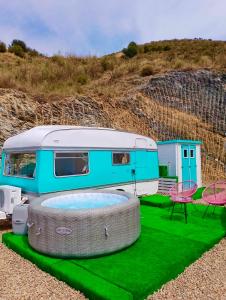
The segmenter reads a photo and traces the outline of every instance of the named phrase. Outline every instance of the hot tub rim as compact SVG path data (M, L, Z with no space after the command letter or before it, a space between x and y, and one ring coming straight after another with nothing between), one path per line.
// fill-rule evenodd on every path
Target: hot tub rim
M89 190L71 191L64 192L60 192L48 194L35 198L30 204L28 208L29 211L34 210L32 211L38 212L41 214L48 214L59 216L61 213L64 217L68 216L75 217L81 217L84 215L100 216L105 213L110 212L114 213L120 210L121 211L126 210L130 207L136 206L140 206L140 203L137 197L130 193L121 191L107 190L93 190ZM115 194L127 197L127 201L107 206L96 208L70 209L46 207L42 205L43 201L56 197L65 195L74 194L80 194L83 193L100 193Z

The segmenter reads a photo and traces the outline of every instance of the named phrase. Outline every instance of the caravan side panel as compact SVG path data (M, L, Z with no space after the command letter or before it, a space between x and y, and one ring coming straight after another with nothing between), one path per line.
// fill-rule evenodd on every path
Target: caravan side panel
M158 160L157 151L135 150L130 151L130 163L125 165L112 165L112 151L108 150L94 150L88 151L89 155L89 173L84 175L57 177L54 173L54 152L50 150L46 150L44 151L40 151L40 159L39 180L38 187L39 193L44 193L60 191L96 187L109 187L115 185L122 185L132 183L136 180L138 182L143 182L147 181L158 180ZM135 169L135 176L132 170Z

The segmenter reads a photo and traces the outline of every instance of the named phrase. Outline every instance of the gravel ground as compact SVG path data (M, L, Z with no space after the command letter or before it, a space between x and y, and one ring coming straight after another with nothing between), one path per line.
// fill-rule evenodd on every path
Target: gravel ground
M180 275L176 279L169 282L153 295L148 297L148 300L169 300L174 299L179 300L226 300L226 237L222 241L209 251L205 253L202 257L191 265Z
M0 243L0 300L40 300L44 299L57 300L78 300L82 300L86 299L80 292L73 289L61 281L59 281L53 277L39 269L30 262L24 259ZM226 238L212 249L204 254L201 258L191 265L180 275L176 279L169 282L154 294L148 297L148 300L226 300ZM10 229L10 223L3 227L0 222L0 238L2 233Z
M24 259L20 256L0 243L0 300L63 300L86 300L82 293L73 289L63 282L58 280L46 273L42 271L29 261ZM0 241L1 239L1 234L11 229L9 224L0 223Z

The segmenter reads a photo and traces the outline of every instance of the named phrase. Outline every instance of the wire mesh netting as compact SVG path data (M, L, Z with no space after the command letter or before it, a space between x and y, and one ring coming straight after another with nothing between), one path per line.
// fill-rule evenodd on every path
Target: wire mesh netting
M203 178L205 182L221 178L226 178L225 170L226 156L225 150L226 146L225 140L226 126L226 74L217 74L205 70L193 72L173 72L166 75L158 76L151 79L147 85L142 88L142 93L151 99L149 109L158 113L152 119L152 130L154 135L160 140L175 139L185 139L200 140L203 142L201 155L202 161L202 168Z

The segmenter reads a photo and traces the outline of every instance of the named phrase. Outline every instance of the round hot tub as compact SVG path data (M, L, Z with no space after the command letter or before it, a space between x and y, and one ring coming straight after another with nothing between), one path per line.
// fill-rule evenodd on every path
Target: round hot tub
M71 257L86 257L110 253L127 247L136 241L140 234L140 224L139 201L136 197L128 193L116 191L98 191L72 192L43 196L35 200L29 205L28 214L28 237L30 245L38 251L52 256Z

